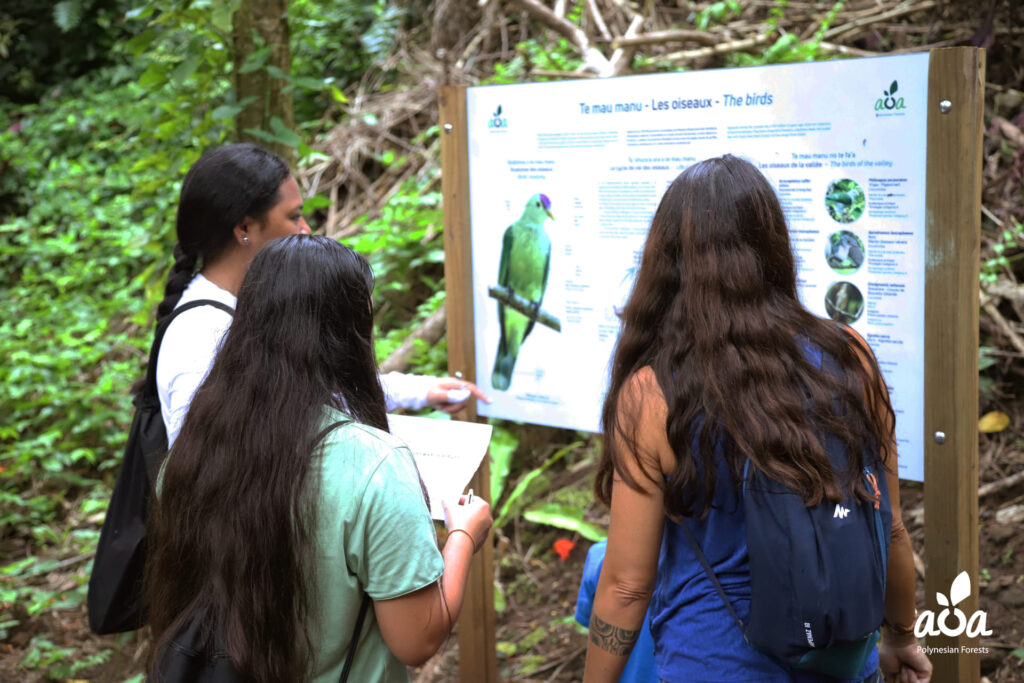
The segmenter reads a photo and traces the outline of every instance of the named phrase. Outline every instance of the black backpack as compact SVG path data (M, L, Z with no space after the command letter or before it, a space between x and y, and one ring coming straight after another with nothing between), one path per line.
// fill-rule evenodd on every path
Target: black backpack
M230 314L235 313L232 308L219 301L203 299L181 305L157 328L151 348L145 381L133 400L135 411L119 472L103 524L89 581L87 600L90 630L98 634L116 633L137 629L144 625L145 613L141 592L146 553L146 524L150 494L162 459L168 448L167 435L161 413L156 383L156 369L159 350L164 334L174 318L190 309L206 305L213 306Z
M874 500L864 501L849 493L839 505L826 500L810 508L797 493L757 471L748 460L744 466L742 490L750 571L750 616L747 625L739 618L693 534L685 524L681 526L710 580L749 644L795 668L847 679L859 676L878 639L883 613L892 514L885 473L867 465L862 474ZM839 439L828 434L822 443L835 472L845 472L847 465L846 449ZM831 373L838 371L834 360L814 348L809 352L814 362Z

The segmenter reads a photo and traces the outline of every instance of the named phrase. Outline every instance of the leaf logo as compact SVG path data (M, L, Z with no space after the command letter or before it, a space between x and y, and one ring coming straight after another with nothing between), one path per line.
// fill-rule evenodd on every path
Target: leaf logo
M488 120L488 128L493 130L506 128L508 125L507 119L502 116L503 107L499 104L494 112L490 116Z
M877 99L874 107L875 111L900 110L907 108L903 97L896 98L895 94L898 90L898 83L895 79L891 84L888 90L883 90L883 96Z
M988 636L992 635L992 631L987 628L987 613L981 610L977 611L969 618L956 606L970 595L971 585L968 573L964 570L953 581L950 587L948 598L940 592L936 594L936 601L944 608L937 617L933 611L927 610L921 613L915 624L914 632L916 637L944 635L951 637L957 637L966 633L967 637ZM956 619L956 627L952 628L946 623L950 615Z

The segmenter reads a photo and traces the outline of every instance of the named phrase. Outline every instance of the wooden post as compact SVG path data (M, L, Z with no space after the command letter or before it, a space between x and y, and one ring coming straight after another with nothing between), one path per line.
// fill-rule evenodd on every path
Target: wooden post
M474 340L473 289L471 253L466 86L442 86L439 91L441 134L442 193L444 224L447 331L450 375L460 371L463 378L476 383ZM488 542L473 560L459 624L459 679L465 683L497 683L497 672L493 580L493 546ZM489 465L486 457L469 484L475 492L491 503ZM475 405L471 403L460 415L462 419L477 420Z
M979 251L985 56L980 48L949 48L932 50L929 61L926 195L925 396L924 500L925 506L925 608L940 613L935 594L949 595L951 583L961 571L969 572L972 595L957 607L969 616L978 608L978 442L977 419L978 395ZM931 654L935 683L978 682L980 674L979 655L959 653ZM977 638L928 636L929 647L978 647ZM948 620L952 629L957 619Z

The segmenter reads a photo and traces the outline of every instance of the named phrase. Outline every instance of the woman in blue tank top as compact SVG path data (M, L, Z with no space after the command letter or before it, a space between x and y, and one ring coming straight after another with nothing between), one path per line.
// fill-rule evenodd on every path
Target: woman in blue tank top
M608 548L593 607L584 683L616 682L649 608L659 678L669 683L756 681L833 683L841 679L794 669L748 645L685 536L684 524L693 533L738 617L746 622L750 607L750 574L743 500L738 490L745 463L797 493L807 505L842 500L844 491L867 498L864 480L834 470L819 435L827 434L845 447L851 473L868 465L885 472L893 515L881 642L854 681L927 681L932 667L914 639L914 577L911 546L900 517L893 411L877 363L858 333L812 314L798 301L796 268L784 215L770 184L750 163L729 155L696 163L680 175L667 190L652 221L634 288L623 314L622 333L613 358L611 380L602 415L605 447L596 482L597 496L611 508ZM830 358L830 371L822 369L821 357Z

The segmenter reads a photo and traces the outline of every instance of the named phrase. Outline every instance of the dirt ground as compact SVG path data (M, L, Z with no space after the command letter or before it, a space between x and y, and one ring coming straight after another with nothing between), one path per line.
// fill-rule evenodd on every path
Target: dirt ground
M498 538L498 583L508 605L497 614L497 630L499 673L502 680L524 682L581 680L587 637L572 619L579 582L589 542L580 539L564 561L553 550L554 542L566 535L554 529L522 523L505 530L511 536ZM981 659L981 674L991 683L1024 682L1024 659L1010 653L1024 644L1024 536L1019 532L1024 515L1024 484L983 500L980 515L981 608L987 612L991 637L981 639L980 645L990 649ZM33 683L50 679L18 667L34 635L50 632L54 645L79 647L75 656L83 658L111 648L115 654L104 663L79 672L73 680L94 683L119 683L141 672L142 641L138 633L112 637L93 636L88 630L84 609L44 611L38 618L24 620L0 645L0 683ZM1024 451L1010 433L984 438L980 469L983 482L995 481L1024 467ZM410 672L415 683L445 683L458 681L458 637L454 634L444 649L422 668ZM916 552L923 557L922 487L916 484L904 485L903 513ZM75 571L47 577L54 584L75 584ZM925 605L923 581L918 581L918 606Z

